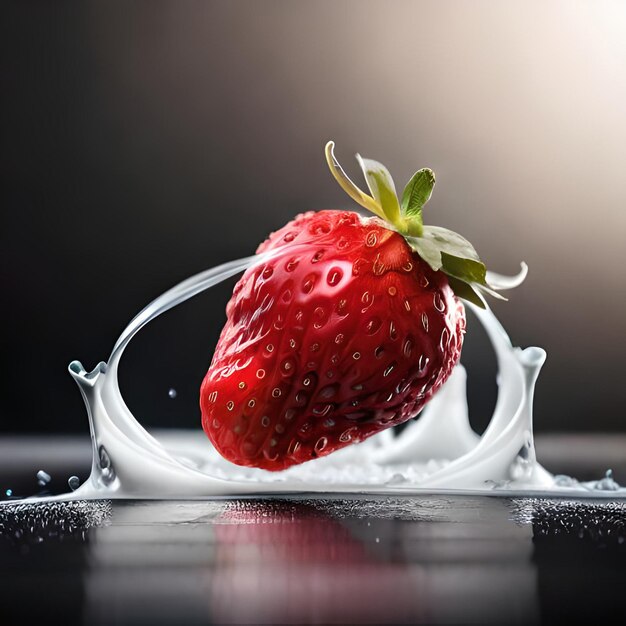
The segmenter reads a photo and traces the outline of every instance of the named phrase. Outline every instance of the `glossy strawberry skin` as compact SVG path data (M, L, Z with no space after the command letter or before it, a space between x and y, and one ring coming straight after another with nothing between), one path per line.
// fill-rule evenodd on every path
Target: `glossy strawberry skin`
M376 218L363 218L354 212L324 211L300 215L270 237L257 252L275 251L277 255L248 269L237 284L226 310L227 320L201 388L202 427L219 452L232 463L277 471L328 454L414 417L449 376L460 355L465 327L464 307L454 295L443 272L434 271L411 250L402 236L386 227Z

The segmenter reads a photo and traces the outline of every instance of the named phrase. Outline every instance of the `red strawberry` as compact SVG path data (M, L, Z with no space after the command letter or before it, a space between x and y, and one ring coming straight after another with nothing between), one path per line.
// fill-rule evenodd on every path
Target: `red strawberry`
M421 224L421 207L429 199L435 179L430 170L420 170L409 182L400 208L390 175L378 162L360 160L373 196L366 195L350 181L333 157L332 143L327 146L327 159L336 178L354 199L379 216L367 218L345 211L310 212L297 217L260 245L258 252L275 251L275 255L247 270L237 284L227 308L227 320L201 388L202 426L220 454L233 463L276 471L322 456L413 418L448 378L460 356L465 328L465 309L454 293L483 305L473 288L486 289L485 269L470 244L456 233Z

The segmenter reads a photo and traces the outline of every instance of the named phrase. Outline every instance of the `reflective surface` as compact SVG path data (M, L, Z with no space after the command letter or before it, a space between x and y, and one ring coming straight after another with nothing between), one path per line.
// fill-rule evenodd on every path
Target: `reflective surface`
M188 502L89 502L22 505L0 510L0 624L29 623L36 619L91 624L317 623L562 623L625 616L620 593L626 582L625 505L561 501L506 500L493 498L365 498L354 497Z
M0 506L0 625L50 623L105 625L116 624L399 623L446 624L489 623L498 624L623 623L626 616L622 595L626 584L626 504L615 502L515 499L480 497L377 497L351 496L193 501L106 501ZM30 444L0 439L0 482L4 493L7 479L22 494L47 489L63 491L70 474L84 476L89 464L89 447L68 440ZM584 442L589 453L577 476L597 475L610 461L622 482L624 466L614 463L613 452L623 456L624 446L595 438ZM555 442L538 440L538 449L552 471L550 451L563 451ZM47 486L37 486L36 470L45 469L53 478ZM576 458L576 440L569 440L570 458Z

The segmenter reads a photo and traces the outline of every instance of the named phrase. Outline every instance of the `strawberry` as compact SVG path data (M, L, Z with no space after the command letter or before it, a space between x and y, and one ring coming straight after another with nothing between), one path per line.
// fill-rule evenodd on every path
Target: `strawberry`
M422 207L429 199L435 182L432 170L422 169L411 178L399 203L391 176L382 164L358 157L372 195L365 194L350 180L335 159L331 141L325 152L332 174L349 195L376 216L367 218L353 212L331 210L301 214L267 239L256 252L269 253L239 279L227 308L227 319L199 393L203 428L215 447L229 462L276 471L325 455L415 417L446 380L460 357L466 321L461 297L484 307L480 291L497 295L487 281L486 270L470 243L447 229L422 225Z

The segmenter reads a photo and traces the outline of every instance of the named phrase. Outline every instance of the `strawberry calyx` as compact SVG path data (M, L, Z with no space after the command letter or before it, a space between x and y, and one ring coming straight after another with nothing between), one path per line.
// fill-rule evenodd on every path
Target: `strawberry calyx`
M364 192L349 178L334 155L334 141L329 141L325 147L325 156L332 174L342 188L353 200L385 222L385 226L401 234L412 249L435 271L441 271L447 275L450 286L457 296L482 308L486 307L483 296L487 294L502 300L507 300L497 291L514 288L522 283L528 273L527 265L522 262L520 272L512 277L502 276L489 271L470 242L459 234L445 228L423 224L423 206L430 200L435 184L435 173L427 167L419 170L410 178L399 201L392 175L382 163L355 155L362 170L370 193Z

